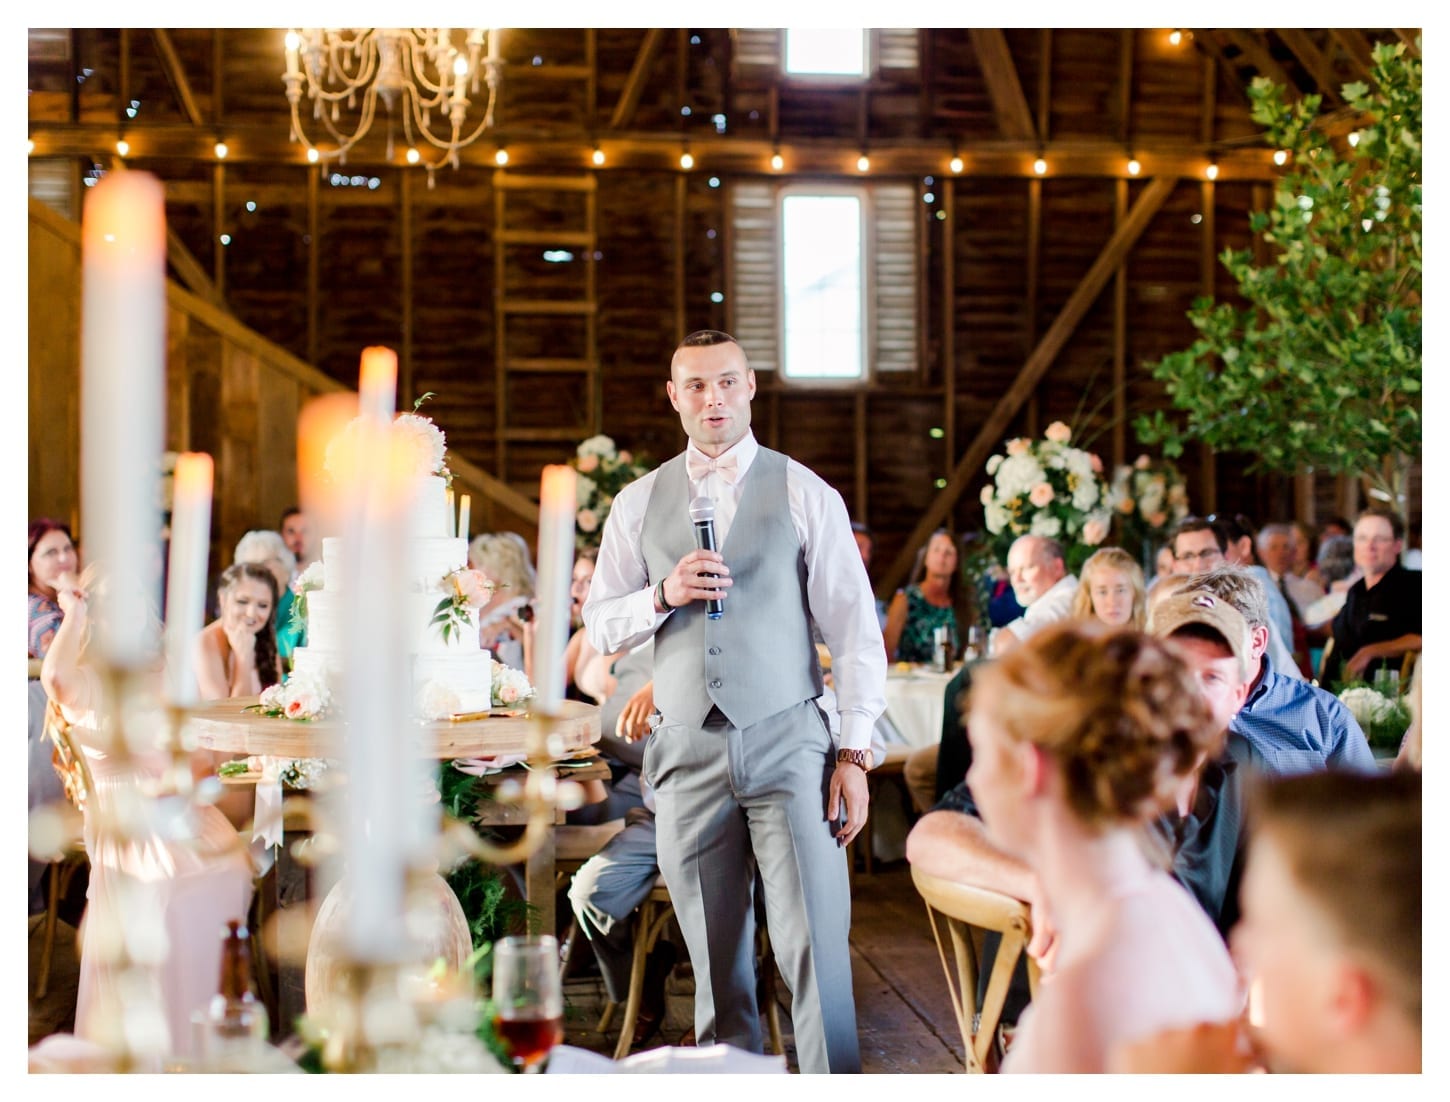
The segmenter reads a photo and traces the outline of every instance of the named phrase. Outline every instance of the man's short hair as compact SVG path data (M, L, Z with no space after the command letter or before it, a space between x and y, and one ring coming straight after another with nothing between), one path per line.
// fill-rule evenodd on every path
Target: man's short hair
M1285 522L1273 522L1266 525L1259 530L1256 540L1257 544L1262 545L1270 536L1282 536L1293 538L1295 531L1293 524Z
M304 511L297 505L292 505L283 510L280 516L277 528L280 530L292 516L301 515Z
M1348 577L1353 573L1355 566L1353 559L1353 538L1347 535L1328 536L1320 545L1316 564L1321 575L1326 582L1334 582Z
M1356 527L1360 520L1372 517L1379 517L1385 519L1391 527L1393 538L1397 540L1403 540L1405 533L1405 524L1399 515L1394 511L1382 506L1371 506L1361 511L1356 520Z
M1189 594L1199 590L1209 593L1235 608L1251 628L1269 627L1268 598L1262 582L1244 568L1236 565L1222 564L1209 571L1194 576L1182 592Z
M676 350L688 347L706 347L724 344L738 344L734 337L722 331L707 329L691 332L681 341Z
M1167 544L1172 548L1176 557L1176 540L1180 535L1203 531L1208 531L1212 533L1220 553L1224 553L1227 549L1223 533L1212 524L1208 519L1197 516L1187 516L1178 522L1171 531Z

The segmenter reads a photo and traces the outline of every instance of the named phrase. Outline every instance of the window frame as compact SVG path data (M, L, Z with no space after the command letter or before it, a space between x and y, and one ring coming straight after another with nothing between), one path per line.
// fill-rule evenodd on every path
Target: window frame
M788 68L788 36L792 32L790 28L781 28L779 34L779 74L783 80L817 87L822 86L855 87L871 81L876 76L879 52L876 33L870 28L860 28L863 38L863 71L858 74L846 73L812 73L796 72ZM813 28L801 28L798 30L810 30Z

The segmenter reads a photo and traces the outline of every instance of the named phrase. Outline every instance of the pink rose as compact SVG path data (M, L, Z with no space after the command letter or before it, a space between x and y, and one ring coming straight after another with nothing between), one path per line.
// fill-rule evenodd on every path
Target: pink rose
M1046 482L1040 482L1034 485L1029 493L1029 500L1034 507L1043 508L1054 500L1055 493L1051 485Z
M1009 456L1018 456L1026 454L1029 450L1029 441L1024 438L1015 438L1007 442L1006 447L1006 451Z
M618 458L618 462L622 465L627 465L632 463L632 453L627 450L619 451Z
M1106 536L1109 528L1108 524L1099 518L1094 517L1088 520L1085 524L1082 531L1082 542L1089 546L1095 546L1101 543Z
M518 692L517 688L511 685L505 685L498 692L499 699L504 703L509 704L517 702L518 698Z
M1150 457L1145 454L1138 457L1133 465L1139 470L1147 470L1151 465Z
M588 508L579 510L576 516L576 522L579 529L584 532L591 533L597 530L599 525L598 517L594 511Z
M1048 426L1044 434L1046 439L1056 443L1065 444L1071 439L1072 431L1070 427L1061 421L1055 421Z
M587 474L597 469L599 465L599 457L593 452L580 456L577 461L577 468L579 472Z
M1097 474L1101 474L1105 468L1100 457L1095 453L1090 453L1089 457L1092 470Z
M479 570L465 570L453 574L455 591L468 607L475 609L481 608L492 595L494 587Z
M304 711L304 705L302 700L295 699L288 702L285 707L284 713L287 718L292 719L297 719L302 718Z
M1130 515L1134 512L1135 504L1133 498L1124 496L1118 503L1118 510L1125 515Z

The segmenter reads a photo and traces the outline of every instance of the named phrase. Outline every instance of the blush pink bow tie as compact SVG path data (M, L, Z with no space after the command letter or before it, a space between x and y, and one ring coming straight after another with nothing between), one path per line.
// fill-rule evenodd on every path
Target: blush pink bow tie
M738 477L738 457L733 454L716 459L710 459L693 452L686 452L687 476L693 481L701 480L711 473L718 473L725 482L734 484Z

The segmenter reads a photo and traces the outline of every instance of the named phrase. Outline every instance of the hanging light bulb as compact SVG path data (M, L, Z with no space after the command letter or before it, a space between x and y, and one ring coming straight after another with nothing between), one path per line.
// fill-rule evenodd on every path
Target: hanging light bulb
M1141 163L1135 158L1130 158L1127 164L1127 170L1130 175L1135 177L1139 175L1141 171Z
M315 164L319 162L320 156L319 151L314 147L308 149L307 156L309 163Z
M1219 169L1217 163L1210 163L1205 170L1205 175L1209 181L1216 180L1219 174Z
M693 156L687 151L682 153L679 161L680 167L685 170L689 170L693 168L695 162Z
M1276 165L1282 166L1288 161L1288 154L1287 150L1279 149L1274 152L1273 156L1273 160Z
M409 147L406 153L406 159L409 164L417 164L420 159L420 153L415 147Z
M124 158L129 154L130 148L129 143L123 139L117 141L115 148L118 155Z
M784 166L784 162L783 158L779 152L775 152L771 158L770 164L772 169L777 172L782 170Z
M226 142L218 141L214 147L215 155L220 160L224 160L227 156L229 151Z
M963 159L959 156L953 156L949 164L950 170L954 173L958 173L962 172L964 165Z
M1361 136L1359 131L1353 131L1347 136L1348 144L1352 147L1357 147Z
M505 149L499 148L496 152L494 159L497 165L501 167L507 165L509 161L509 155Z
M596 147L593 151L591 157L592 163L596 166L602 166L605 162L605 155L601 148Z
M858 158L856 165L859 172L868 172L870 168L870 161L868 156L863 152Z
M1178 46L1182 43L1183 36L1180 30L1174 29L1176 30L1171 31L1168 37L1169 42L1174 46Z
M1038 157L1033 164L1033 170L1038 175L1044 175L1047 170L1047 163L1044 158Z

